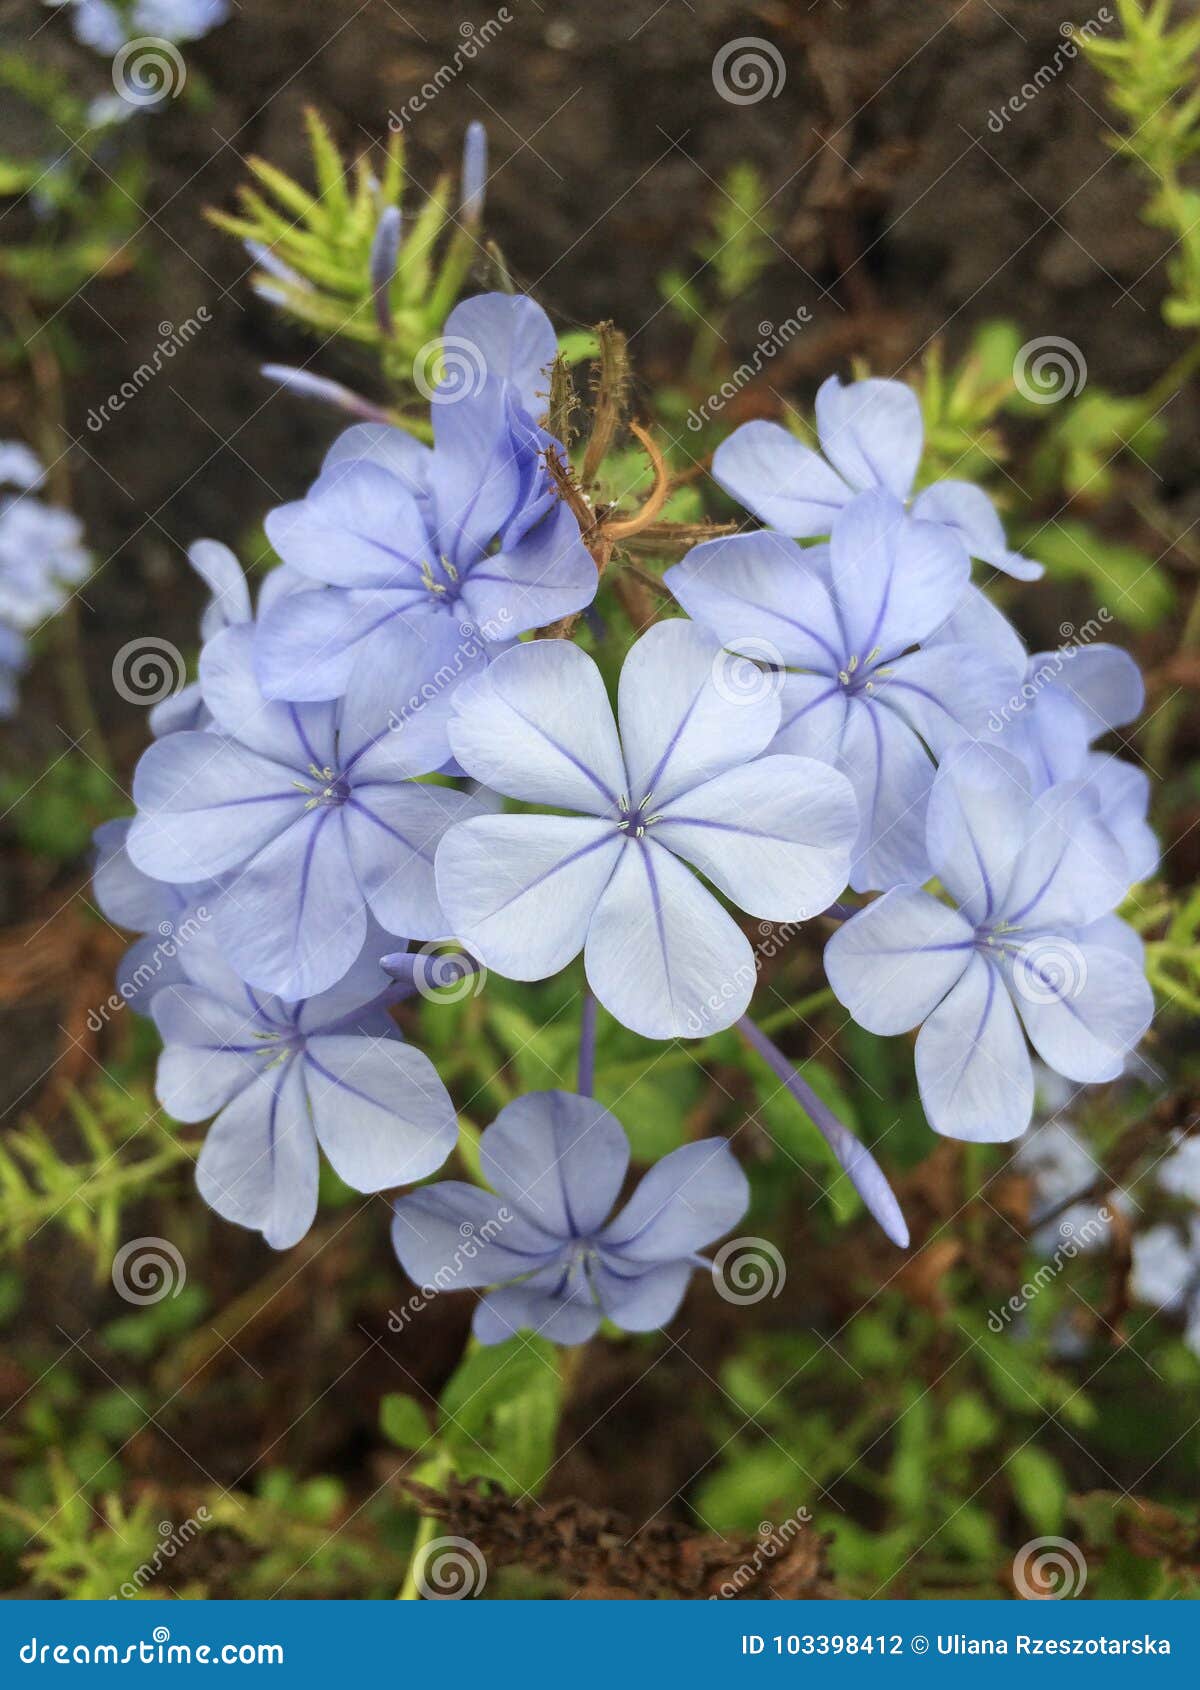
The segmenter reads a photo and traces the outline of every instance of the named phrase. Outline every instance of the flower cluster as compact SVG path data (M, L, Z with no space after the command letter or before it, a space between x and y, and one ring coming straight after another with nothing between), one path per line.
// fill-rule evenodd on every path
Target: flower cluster
M1156 859L1141 773L1094 750L1099 735L1138 714L1141 682L1123 653L1095 645L1049 674L971 578L972 559L1028 582L1041 570L1008 548L999 518L978 488L946 480L912 495L923 444L917 398L899 382L825 383L816 405L822 455L771 423L742 427L715 454L715 477L770 526L696 545L664 578L682 610L639 633L615 670L602 622L592 624L599 663L567 636L598 590L597 566L561 485L565 451L544 426L555 331L531 299L499 293L466 300L446 319L444 347L469 350L470 380L451 365L432 395L432 446L381 420L344 431L305 497L269 513L265 529L281 561L254 605L233 554L201 541L190 558L210 589L197 682L159 708L134 783L136 816L103 832L96 898L112 919L144 935L125 961L122 980L162 1033L159 1098L181 1120L215 1119L197 1168L201 1192L216 1210L283 1247L303 1235L315 1215L319 1147L346 1183L367 1194L425 1179L456 1144L454 1106L428 1060L400 1038L388 1011L417 979L410 942L455 943L462 965L534 982L583 960L580 1089L519 1097L483 1134L479 1163L491 1189L452 1182L419 1187L395 1203L394 1248L414 1279L486 1290L474 1329L489 1344L529 1325L566 1344L590 1338L603 1317L639 1331L670 1320L700 1257L746 1210L747 1182L724 1140L689 1144L655 1165L615 1217L630 1154L621 1124L590 1096L597 1006L646 1040L698 1038L734 1027L809 1113L843 1172L890 1238L903 1247L908 1230L882 1168L749 1018L758 961L736 913L790 926L826 913L838 926L824 953L830 985L857 1021L878 1034L915 1029L919 1090L934 1130L962 1139L1012 1139L1029 1124L1034 1090L1027 1040L1050 1068L1074 1081L1113 1079L1148 1025L1152 1008L1136 936L1113 912ZM870 902L839 904L847 885Z
M90 573L92 559L82 543L82 527L77 517L34 496L46 477L38 458L20 442L0 442L0 717L10 716L16 708L18 681L29 660L29 635L61 608L71 590Z

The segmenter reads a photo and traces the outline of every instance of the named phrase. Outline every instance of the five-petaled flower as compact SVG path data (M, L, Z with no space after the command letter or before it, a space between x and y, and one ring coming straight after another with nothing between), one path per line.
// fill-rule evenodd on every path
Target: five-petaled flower
M924 447L924 428L917 395L902 382L872 378L843 386L835 375L823 382L816 399L816 423L824 458L778 424L760 419L743 425L718 447L713 460L713 477L769 527L794 538L815 538L830 535L835 517L859 492L882 491L908 504ZM925 488L908 505L913 518L943 527L970 556L1019 579L1032 580L1043 574L1041 566L1009 550L999 517L985 493L970 482L944 479Z
M441 1182L410 1193L396 1203L392 1239L402 1264L416 1284L444 1289L495 1288L476 1307L472 1330L483 1344L498 1343L525 1327L564 1345L583 1343L595 1333L603 1316L627 1331L653 1330L671 1321L695 1268L709 1266L697 1253L731 1229L746 1210L749 1194L745 1176L723 1139L702 1139L667 1154L647 1173L621 1211L610 1220L629 1162L629 1143L617 1118L591 1098L560 1091L527 1094L506 1106L480 1139L480 1164L493 1192L458 1182Z
M315 590L290 596L263 618L257 641L259 673L268 696L296 699L331 698L344 691L364 642L397 619L436 618L462 630L460 637L496 645L586 606L595 595L598 575L571 513L556 497L543 460L551 439L533 420L540 408L537 391L557 343L547 318L531 300L491 294L464 302L446 321L446 341L464 343L478 363L479 386L440 404L434 390L432 450L398 429L378 424L358 424L339 437L307 498L272 511L265 522L268 535L282 559L308 578Z
M980 731L1012 680L1007 669L982 647L952 639L931 640L968 587L969 562L962 547L940 526L907 518L893 494L868 491L835 515L830 546L804 547L766 530L704 542L666 572L665 581L686 611L731 649L787 668L780 682L782 716L772 750L826 760L848 775L859 801L860 825L849 882L859 891L928 878L923 817L937 757L964 734Z
M1022 1028L1048 1068L1084 1083L1114 1079L1152 1019L1153 999L1143 971L1140 939L1112 911L1128 889L1125 854L1076 783L1061 783L1035 798L1024 766L1002 751L967 743L951 751L936 776L927 818L929 859L957 909L915 886L896 887L848 921L825 947L826 972L836 995L860 1024L878 1034L899 1034L923 1023L916 1044L916 1072L925 1115L937 1132L965 1140L1008 1140L1021 1135L1032 1117L1034 1075Z
M858 813L849 783L829 766L795 755L762 755L777 733L781 706L769 688L738 699L720 685L723 658L720 643L695 625L678 620L655 625L633 645L622 669L618 692L619 734L598 667L576 645L552 639L523 645L501 656L456 692L449 738L459 766L486 786L521 801L573 813L480 816L450 830L437 851L437 885L449 926L484 964L515 979L533 980L557 973L583 949L587 979L600 1002L623 1024L649 1038L695 1036L732 1025L747 1008L756 980L755 958L746 935L690 869L695 868L740 908L767 920L796 921L825 910L845 884Z
M271 1246L284 1249L305 1236L317 1212L318 1144L345 1183L360 1192L375 1192L425 1177L441 1166L457 1142L457 1121L450 1097L428 1058L402 1041L385 1005L402 994L386 980L376 961L385 939L373 931L355 963L336 987L306 1001L290 1003L249 989L224 959L211 933L205 930L181 951L184 979L156 993L150 1009L165 1045L158 1064L157 1093L165 1109L182 1122L215 1118L195 1166L198 1189L210 1206L230 1221L260 1231Z
M445 930L432 876L434 851L447 826L475 812L477 801L458 790L410 778L439 770L449 759L446 725L451 687L432 684L443 656L437 640L397 627L360 658L345 697L336 703L290 705L263 699L252 666L253 628L244 624L225 629L207 644L199 666L204 700L219 732L175 732L148 748L134 776L137 811L126 842L132 863L151 876L183 883L225 877L212 905L213 931L247 984L292 1000L313 996L339 981L362 949L369 911L389 933L432 939Z

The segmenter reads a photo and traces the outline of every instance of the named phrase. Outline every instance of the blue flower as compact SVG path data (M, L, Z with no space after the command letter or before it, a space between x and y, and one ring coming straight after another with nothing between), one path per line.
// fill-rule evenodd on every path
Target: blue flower
M844 886L858 815L848 781L826 766L795 755L761 756L778 731L780 704L767 688L740 699L722 682L724 657L719 644L696 625L674 620L651 627L630 649L618 685L619 736L599 670L577 646L557 639L524 644L501 656L456 694L449 737L459 766L485 786L526 802L572 813L482 816L453 829L438 848L436 883L450 927L475 956L503 975L527 981L557 973L583 949L587 978L598 1000L623 1024L649 1038L692 1036L730 1026L744 1013L757 976L752 946L729 914L686 865L691 864L736 905L765 920L794 921L818 914Z
M125 42L142 37L154 37L175 43L196 40L226 21L230 11L228 0L128 0L123 4L115 0L44 0L49 6L70 6L74 34L81 43L107 55L115 54Z
M450 683L437 678L446 657L436 641L399 626L360 659L347 694L338 704L288 705L263 700L253 676L251 625L226 628L206 644L200 663L202 694L219 732L178 732L156 742L142 757L133 781L138 813L129 831L128 850L134 864L151 876L184 884L226 876L212 907L213 929L233 964L250 984L296 1001L336 984L362 949L369 909L388 932L430 939L445 931L433 879L433 851L447 825L475 812L475 802L459 791L409 778L438 770L448 759L446 720Z
M0 442L0 489L15 488L13 493L0 492L0 718L11 716L17 708L19 679L29 662L28 634L63 607L70 586L80 583L91 570L91 557L81 543L82 525L69 511L47 505L32 495L44 480L44 469L34 453L21 442Z
M838 513L863 491L884 491L903 504L909 501L923 449L923 425L918 397L904 383L873 378L844 386L832 376L818 389L815 421L824 458L776 423L759 420L742 425L715 451L713 478L771 528L796 539L828 536ZM931 485L911 500L912 517L944 527L971 556L1022 580L1037 579L1043 567L1008 550L1001 522L987 496L971 483L948 479Z
M236 556L227 546L210 538L194 541L187 551L188 561L209 589L211 596L201 616L200 630L202 640L208 640L227 626L235 626L253 619L248 582ZM192 682L159 702L149 713L150 730L156 736L188 729L201 729L211 724L211 716L204 704L202 690L198 682Z
M195 1166L198 1189L209 1206L233 1222L259 1231L274 1248L288 1248L307 1233L317 1208L318 1144L342 1180L358 1191L375 1192L425 1177L440 1167L457 1142L454 1106L428 1058L403 1042L385 1007L395 996L378 967L384 937L372 931L359 957L336 988L292 1004L247 988L226 961L209 931L196 936L181 952L186 980L155 993L151 1011L163 1041L155 1089L164 1108L179 1121L193 1122L215 1117Z
M442 345L449 375L433 395L434 448L429 449L399 430L370 422L350 428L336 442L306 499L274 510L266 519L267 534L282 559L325 589L294 596L263 619L258 646L259 671L268 696L302 699L332 698L343 691L365 641L396 618L435 618L489 643L499 643L586 606L596 594L597 572L570 511L556 498L542 458L550 439L533 420L543 407L544 370L555 354L554 330L538 307L523 297L491 295L463 302L448 318Z
M1186 1320L1184 1342L1200 1357L1200 1215L1192 1215L1184 1235L1172 1224L1160 1224L1134 1237L1131 1248L1132 1260L1130 1292L1135 1301L1148 1305L1160 1313L1183 1315Z
M1099 736L1133 721L1144 707L1144 684L1134 659L1119 647L1099 643L1032 655L1004 705L989 718L987 738L1023 762L1036 793L1064 780L1082 780L1097 815L1121 843L1126 855L1131 883L1153 875L1158 863L1158 844L1147 820L1151 783L1141 768L1091 749Z
M0 493L0 622L22 633L33 629L61 609L69 587L79 584L91 570L91 557L82 543L82 524L70 511L46 504L33 493L44 477L36 457L21 442L0 443L0 487L11 486L18 490L10 494Z
M860 825L849 883L860 891L927 879L924 814L937 757L965 733L982 732L991 709L1010 688L1009 670L982 647L952 639L934 639L968 587L969 559L943 527L907 519L893 494L877 491L855 497L834 518L831 545L805 548L775 533L760 532L705 542L665 573L666 583L687 612L732 650L789 671L781 678L782 721L771 750L813 757L832 764L849 777L859 801Z
M445 1290L495 1287L474 1311L473 1334L484 1344L499 1343L525 1327L565 1345L583 1343L595 1333L603 1315L627 1331L648 1331L666 1325L678 1309L693 1270L709 1265L696 1253L736 1225L748 1205L748 1182L723 1139L693 1142L665 1156L646 1174L623 1209L609 1221L629 1163L629 1145L619 1121L596 1101L561 1090L523 1096L507 1106L481 1137L481 1167L495 1194L458 1182L442 1182L410 1193L397 1202L392 1241L403 1267L417 1284Z
M28 644L23 634L0 621L0 719L7 719L15 713L19 702L19 679L28 665L29 657Z
M117 970L117 988L122 1000L139 1013L148 1014L152 995L164 986L185 979L180 951L208 919L210 902L220 888L218 884L180 886L157 880L141 872L130 860L126 846L131 821L123 819L102 823L95 831L94 899L102 915L117 927L142 935L125 953Z
M929 860L956 909L915 886L895 887L847 922L825 947L825 967L832 989L857 1022L876 1034L897 1034L922 1024L916 1044L917 1079L926 1116L936 1132L979 1142L1019 1137L1031 1120L1035 1084L1025 1033L1048 1068L1079 1083L1113 1080L1151 1021L1153 1006L1136 933L1110 913L1128 889L1124 852L1073 782L1034 796L1024 767L1004 752L965 743L951 750L936 777L927 817Z

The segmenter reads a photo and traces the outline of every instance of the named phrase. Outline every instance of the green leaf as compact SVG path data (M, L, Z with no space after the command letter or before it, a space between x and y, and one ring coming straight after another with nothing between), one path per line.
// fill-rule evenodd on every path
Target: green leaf
M1012 1452L1007 1465L1016 1501L1036 1531L1049 1535L1058 1534L1062 1528L1066 1509L1067 1489L1061 1468L1055 1460L1034 1445L1029 1444Z
M1050 577L1085 579L1097 594L1099 605L1137 629L1156 627L1174 606L1175 594L1169 579L1156 567L1153 559L1136 547L1103 539L1083 523L1068 520L1047 522L1026 538L1030 554L1045 565ZM1075 629L1063 636L1070 641L1079 637Z
M538 1491L553 1461L562 1394L556 1347L547 1340L516 1338L505 1344L472 1350L449 1380L439 1404L439 1426L444 1446L460 1477L481 1476L493 1478L512 1494Z
M417 1401L407 1393L390 1393L383 1398L380 1405L380 1427L385 1436L400 1448L420 1450L430 1439L431 1435L427 1416Z

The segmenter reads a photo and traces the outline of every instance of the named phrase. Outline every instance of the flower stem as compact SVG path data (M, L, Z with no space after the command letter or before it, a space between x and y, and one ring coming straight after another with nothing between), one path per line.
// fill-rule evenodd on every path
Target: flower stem
M590 989L585 988L581 1014L580 1036L578 1062L577 1089L580 1095L590 1097L594 1095L596 1037L598 1004Z
M411 1554L404 1581L396 1599L401 1601L422 1599L417 1582L422 1554L436 1534L439 1523L435 1516L422 1514L419 1518L417 1531L415 1535Z

